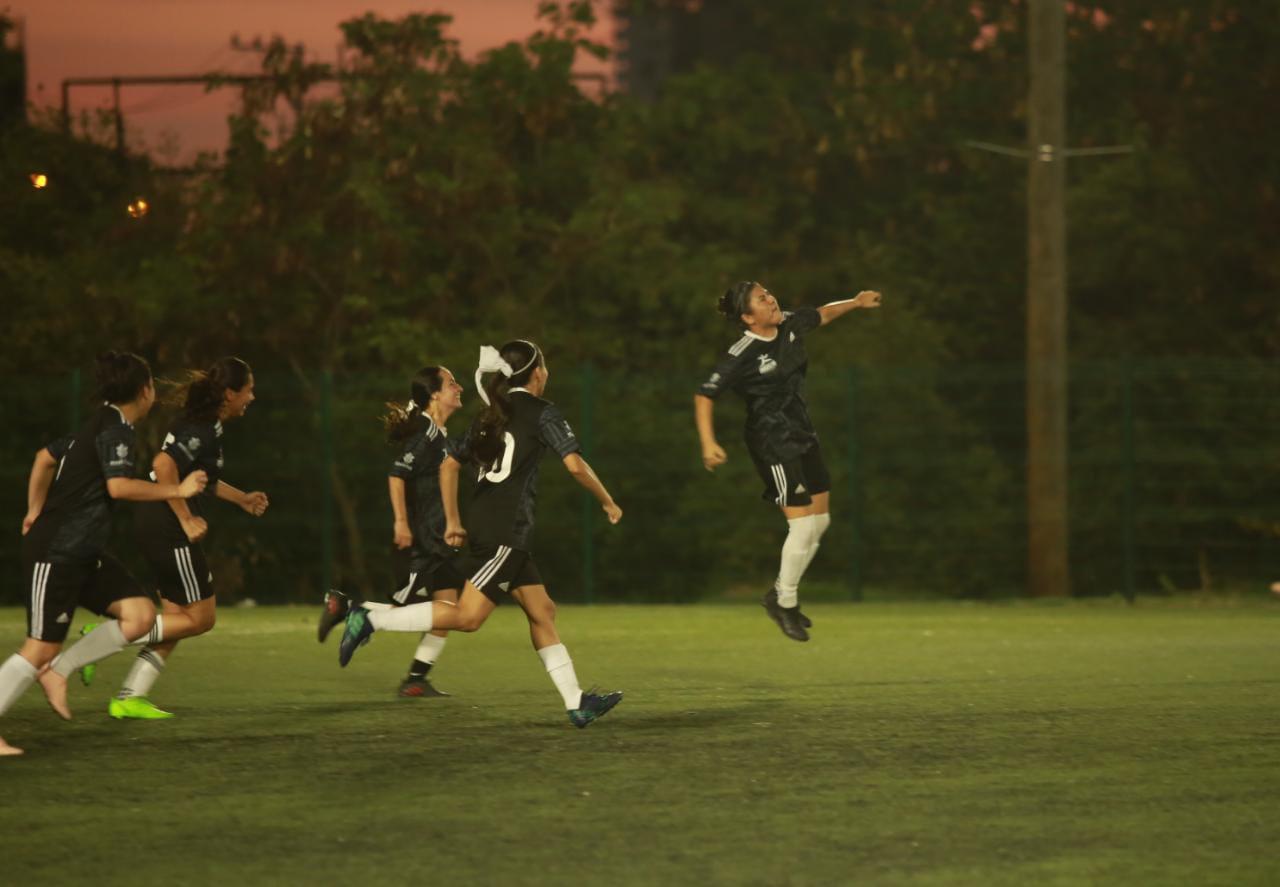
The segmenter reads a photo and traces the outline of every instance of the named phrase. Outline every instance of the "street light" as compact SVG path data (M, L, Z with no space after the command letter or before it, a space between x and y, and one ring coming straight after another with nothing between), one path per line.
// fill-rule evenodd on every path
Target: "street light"
M134 201L127 205L127 211L130 217L136 219L144 217L149 212L149 204L144 198L139 197Z
M42 173L31 173L29 177L34 188L38 190L45 188L48 184L48 179L46 175Z

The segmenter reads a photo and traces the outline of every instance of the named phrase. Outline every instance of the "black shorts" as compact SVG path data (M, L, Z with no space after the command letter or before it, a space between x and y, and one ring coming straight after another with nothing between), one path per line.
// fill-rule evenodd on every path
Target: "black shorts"
M467 577L467 581L496 603L500 603L504 594L509 594L513 589L525 586L544 584L530 552L506 546L473 546L461 560L459 567L462 574Z
M156 580L158 590L161 597L180 605L190 605L214 596L211 573L201 545L197 543L176 544L170 539L159 536L144 536L139 539L140 546Z
M830 476L822 456L820 448L816 443L809 450L794 459L772 464L752 453L752 458L758 472L765 485L762 497L767 501L783 507L802 507L812 504L812 495L829 492L831 487Z
M461 591L464 580L456 568L452 559L434 558L423 558L415 555L411 549L393 549L392 557L396 576L397 590L390 595L392 604L398 606L421 602L433 598L436 592L449 589Z
M152 597L118 560L104 552L95 562L68 564L29 559L24 565L25 586L28 590L27 601L27 635L36 640L57 643L64 642L70 628L72 614L77 606L105 616L108 608L117 601L135 597Z

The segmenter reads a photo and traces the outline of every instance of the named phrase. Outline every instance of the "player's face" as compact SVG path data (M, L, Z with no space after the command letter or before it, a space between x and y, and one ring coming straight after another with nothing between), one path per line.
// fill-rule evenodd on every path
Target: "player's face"
M757 284L753 289L748 304L748 312L744 314L744 319L752 326L778 326L782 321L782 312L775 297L765 288Z
M225 393L225 403L223 413L223 418L238 418L243 416L249 405L255 400L254 387L254 378L251 372L245 384L239 391L229 390Z
M439 400L441 405L453 409L459 409L462 405L462 397L463 387L449 370L441 368L441 374L443 379L440 390L433 396Z

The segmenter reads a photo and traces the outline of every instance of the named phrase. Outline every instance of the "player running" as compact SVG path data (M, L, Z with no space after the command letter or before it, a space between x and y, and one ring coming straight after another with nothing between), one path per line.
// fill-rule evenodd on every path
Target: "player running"
M97 358L98 393L105 401L77 433L37 452L29 481L28 510L23 523L23 558L27 600L27 638L19 652L0 665L0 716L10 708L38 676L52 709L66 719L72 717L65 700L68 674L112 654L138 639L156 637L155 605L139 583L105 550L111 531L111 513L116 499L151 501L194 496L204 489L207 478L202 471L193 472L179 484L151 483L133 477L136 451L134 423L147 416L155 400L154 383L146 361L134 354L108 352ZM59 655L77 605L111 618ZM0 740L0 755L22 755L22 750Z
M475 381L486 405L456 452L447 455L441 464L440 482L446 519L445 540L450 546L470 545L461 570L468 577L457 605L440 602L413 605L396 610L372 611L357 605L348 615L338 658L343 667L375 631L478 630L502 599L508 595L519 604L527 617L534 647L563 700L570 722L582 729L606 713L622 699L622 693L582 692L568 651L561 642L555 624L555 606L544 585L531 553L538 464L545 450L554 450L574 479L595 496L612 525L619 522L623 512L583 458L576 438L557 406L542 398L549 375L544 355L534 343L516 339L497 349L483 346ZM458 507L458 481L463 461L478 466L479 476L468 514L469 530L462 527ZM484 373L495 373L486 385L480 384Z
M170 429L152 463L152 479L161 484L174 484L196 472L205 474L209 481L206 496L141 503L135 510L135 527L139 545L156 579L164 611L156 618L164 640L148 644L140 651L116 696L109 701L108 714L117 719L166 719L174 716L152 704L148 697L179 641L209 632L216 622L216 600L212 575L201 543L208 531L205 500L210 496L235 504L254 517L262 516L270 504L265 492L243 492L220 478L225 464L222 443L224 423L241 418L255 398L255 380L249 364L237 357L222 357L204 371L191 371L187 382L166 400L181 404L181 413Z
M704 466L710 471L727 462L727 455L716 439L713 418L714 399L726 390L733 390L745 399L748 408L744 435L747 449L765 486L763 498L779 506L788 523L777 579L762 601L766 611L788 638L807 642L812 623L799 610L798 585L829 525L829 476L802 392L808 363L804 345L804 334L857 308L879 308L882 294L869 290L860 292L855 298L783 313L775 297L760 283L746 281L735 284L719 298L718 309L728 320L742 325L742 337L732 344L693 398Z
M457 602L463 580L454 566L454 551L444 543L445 517L439 484L439 468L446 455L447 421L462 405L463 387L446 367L430 366L419 370L410 384L410 399L405 405L389 404L390 411L384 418L390 443L396 444L399 453L389 469L388 488L393 516L392 556L398 588L390 597L394 607L420 603L425 599ZM450 695L434 687L427 677L446 645L447 631L436 629L424 633L408 671L396 693L405 698L440 697ZM347 596L339 591L327 591L317 634L322 643L334 625L343 620L351 608ZM371 610L377 605L367 602L363 605Z

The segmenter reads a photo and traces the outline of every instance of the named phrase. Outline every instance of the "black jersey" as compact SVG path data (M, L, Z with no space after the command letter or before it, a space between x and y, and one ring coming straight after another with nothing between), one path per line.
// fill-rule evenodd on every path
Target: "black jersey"
M166 435L160 451L171 457L175 463L180 481L195 471L204 471L207 476L207 485L203 493L186 500L190 511L195 516L203 517L203 502L210 497L216 497L217 484L224 465L224 458L221 441L223 430L221 422L179 419ZM160 532L177 544L186 544L187 537L167 500L138 502L135 507L139 529L149 533ZM158 478L153 470L149 476L154 482Z
M525 551L531 551L536 498L536 483L540 459L547 449L552 449L562 458L580 451L579 443L560 410L553 404L520 388L511 390L512 415L505 434L503 451L492 465L481 468L466 520L466 526L472 546L504 545ZM455 456L461 460L467 456L468 442L474 430L474 425Z
M114 503L107 490L107 480L118 477L131 478L135 473L136 451L135 431L117 407L104 403L76 434L50 444L47 448L59 463L42 511L24 538L24 549L35 558L50 563L83 563L95 561L106 546L111 532L111 513Z
M447 550L443 538L445 518L439 484L439 467L445 456L447 432L424 413L427 426L404 441L402 449L389 470L389 477L401 478L405 482L407 518L414 538L410 553L412 558L423 559L444 554Z
M821 324L821 316L816 308L804 308L794 312L786 312L774 339L766 340L748 331L727 350L709 377L698 389L698 393L714 399L728 388L746 399L747 415L744 435L747 446L754 456L772 465L793 459L807 451L817 439L804 398L804 382L808 366L803 335Z

